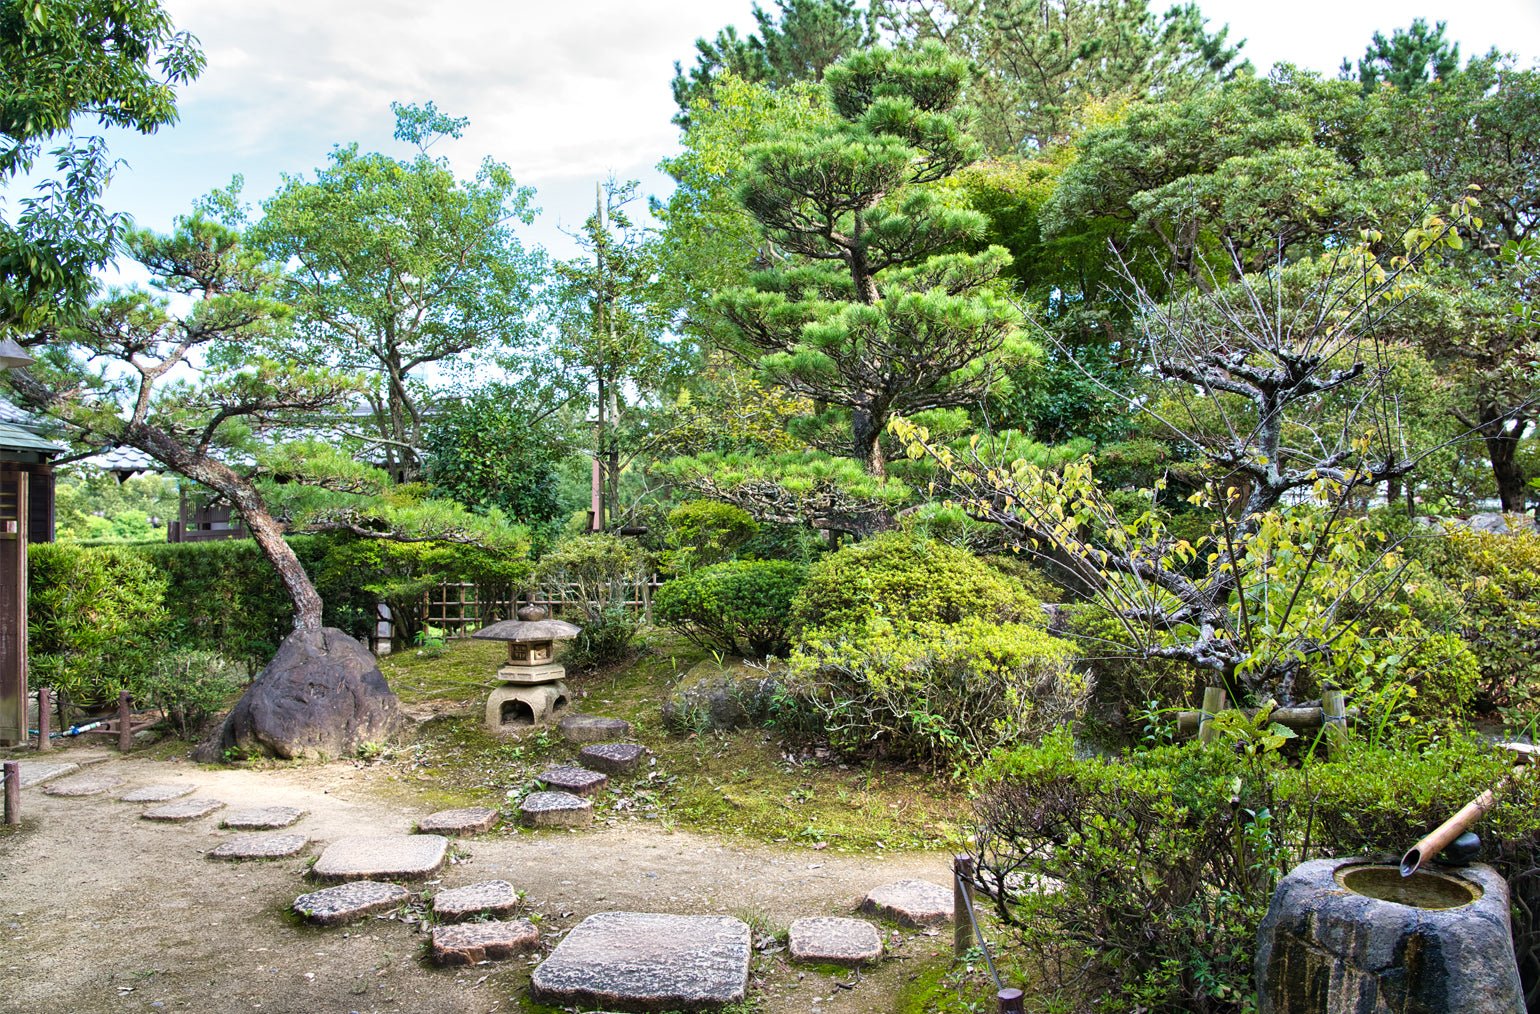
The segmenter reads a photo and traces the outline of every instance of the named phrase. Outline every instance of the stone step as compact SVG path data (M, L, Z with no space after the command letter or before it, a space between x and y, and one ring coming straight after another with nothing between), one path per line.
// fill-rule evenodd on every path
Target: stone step
M72 762L58 762L35 760L23 760L19 762L20 768L20 788L25 789L79 770L80 764Z
M327 888L300 896L293 902L292 909L306 920L317 925L330 926L340 925L379 912L389 910L404 904L410 895L408 891L398 885L373 881L361 880Z
M864 920L836 917L804 917L793 921L788 932L788 946L791 958L795 961L812 964L828 964L851 967L873 964L881 958L883 947L881 937L875 926Z
M578 796L591 796L601 791L608 785L609 777L605 774L582 767L571 765L565 765L545 770L537 778L551 790L567 792Z
M197 789L197 785L182 783L165 783L138 787L118 797L120 801L132 803L159 803L171 801L193 793Z
M436 963L444 965L473 965L483 961L502 959L539 949L540 931L527 919L513 922L492 921L464 923L434 927L429 952Z
M108 771L88 771L56 780L52 780L42 788L45 794L63 797L81 797L99 794L120 787L126 780L121 776Z
M309 839L303 834L281 834L252 833L237 835L225 841L207 853L209 859L239 861L285 858L299 854L308 845Z
M585 827L592 823L593 813L593 801L565 792L553 791L533 792L521 803L521 821L528 828L562 828Z
M924 928L941 925L951 921L953 914L953 893L951 889L926 881L908 879L882 886L872 890L859 907L859 912L893 920L904 926L915 928Z
M512 884L504 880L491 880L439 891L432 899L432 906L435 917L442 922L457 922L479 915L486 914L496 917L511 914L520 904L518 893Z
M558 724L559 730L566 741L573 744L602 742L628 736L632 733L630 724L624 720L588 715L570 714L563 717Z
M324 850L310 872L313 877L324 880L421 880L437 871L447 860L448 839L440 835L426 834L407 835L348 836L335 841Z
M637 744L612 742L587 746L581 749L580 758L585 765L611 775L627 774L633 772L638 766L646 753L645 748Z
M490 808L476 807L439 811L423 818L417 825L417 833L439 834L454 837L472 836L490 831L501 819L499 811Z
M226 803L212 798L188 798L165 803L146 810L141 814L141 819L158 822L177 823L184 823L204 817L223 808Z
M257 831L282 829L293 825L305 815L305 811L296 807L270 806L233 811L225 815L219 825L227 829Z

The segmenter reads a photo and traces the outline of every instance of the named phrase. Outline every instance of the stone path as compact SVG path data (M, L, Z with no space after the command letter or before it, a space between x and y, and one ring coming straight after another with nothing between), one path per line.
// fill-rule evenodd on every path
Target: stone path
M299 896L293 903L293 910L309 922L326 926L339 925L400 906L409 899L409 892L399 885L370 881L355 881Z
M875 926L863 920L833 917L805 917L793 921L788 930L788 949L793 960L813 964L829 964L853 967L877 963L883 952L881 937Z
M511 914L519 906L520 900L518 893L512 884L504 880L492 880L440 891L432 897L432 906L435 917L444 922L458 922L474 916L485 914L496 916Z
M505 958L539 949L540 932L528 919L514 922L491 921L455 924L433 928L429 952L436 963L446 965L472 965L485 961Z
M529 794L521 804L521 820L527 828L575 828L591 825L593 818L593 801L566 792L542 791Z
M296 823L305 815L305 811L296 807L272 806L231 811L224 816L220 823L221 827L234 830L275 830L289 827Z
M349 881L364 880L424 879L438 870L447 860L448 839L438 835L426 834L404 835L347 836L328 845L310 871L316 879Z
M119 801L133 803L158 803L171 801L190 794L197 790L197 785L182 783L156 784L133 789L119 797Z
M208 853L209 858L235 861L284 858L298 854L308 845L309 839L303 834L284 834L280 835L254 833L238 835L226 840Z
M489 808L463 808L436 812L422 819L417 826L418 833L435 834L459 837L477 835L491 830L501 819L499 811Z
M140 816L145 820L176 823L182 823L202 818L225 807L222 801L206 798L180 799L153 807L144 811Z
M49 795L69 797L77 797L95 795L114 789L124 784L124 778L109 771L88 771L68 777L51 781L43 787L43 792ZM23 788L26 785L24 775Z
M927 881L915 880L903 880L871 890L858 911L893 920L903 926L922 928L941 925L951 921L953 914L953 893L951 889Z

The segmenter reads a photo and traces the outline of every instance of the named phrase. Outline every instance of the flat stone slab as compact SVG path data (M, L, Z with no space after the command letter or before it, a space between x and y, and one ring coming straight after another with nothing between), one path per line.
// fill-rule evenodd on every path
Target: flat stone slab
M593 768L613 775L630 773L635 770L646 753L645 748L637 744L625 743L604 743L585 747L579 752L583 763Z
M794 920L789 928L789 951L793 960L806 963L827 964L855 967L874 963L879 960L883 952L881 937L876 927L864 920L834 917L807 917Z
M107 772L89 771L51 782L43 787L44 794L66 797L81 797L94 795L114 789L124 784L125 779L121 776Z
M230 811L220 822L221 827L237 830L276 830L291 826L303 817L306 811L295 807L271 806Z
M145 810L141 815L142 819L153 821L180 823L201 818L223 808L226 804L219 800L208 798L191 798L170 802Z
M144 786L132 790L118 797L120 801L132 803L157 803L171 801L193 793L197 789L196 785L167 783Z
M631 735L631 725L624 720L594 716L569 714L559 721L558 728L568 743L596 743L625 737Z
M418 833L431 833L459 837L484 833L492 829L500 819L499 811L489 808L463 808L440 811L423 818L418 824Z
M284 858L298 854L307 846L309 839L303 834L273 834L251 833L235 836L223 842L207 854L210 859L239 861Z
M407 900L410 892L398 885L371 881L357 881L339 885L303 895L295 899L292 909L306 920L315 924L329 926L341 924L399 906Z
M751 956L751 932L743 921L730 917L608 912L588 916L571 931L532 975L531 995L537 1002L561 1006L601 1007L618 1012L713 1011L745 999Z
M317 878L333 880L418 879L424 878L441 868L447 857L448 839L438 834L356 836L339 839L325 849L310 872Z
M506 915L516 910L519 904L518 894L513 885L506 880L492 880L440 891L433 898L432 905L435 916L445 922L457 922L482 913L498 916Z
M951 921L953 912L953 893L951 889L930 882L910 879L898 881L872 890L859 907L860 912L890 919L904 926L920 928L944 924Z
M20 787L26 789L50 779L80 770L80 765L72 762L54 762L35 760L23 760L19 762L20 775Z
M576 766L562 766L545 770L537 778L551 789L582 796L592 795L602 790L609 782L609 778L606 774Z
M535 828L583 827L592 824L593 805L590 800L565 792L544 791L530 794L521 805L521 819L525 826Z
M465 923L434 927L429 952L436 963L446 965L471 965L486 961L506 958L538 949L540 941L540 931L527 919L513 922L492 921Z

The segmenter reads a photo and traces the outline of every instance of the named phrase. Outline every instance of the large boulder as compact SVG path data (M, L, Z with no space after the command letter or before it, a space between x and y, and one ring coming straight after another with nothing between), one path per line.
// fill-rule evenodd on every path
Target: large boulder
M734 659L723 663L708 659L692 667L681 679L662 708L663 724L671 731L684 734L711 731L723 731L763 724L767 721L781 683L764 669L741 659Z
M397 699L385 681L372 654L360 642L334 627L316 631L296 630L286 638L268 666L257 677L227 717L218 735L203 744L196 753L200 760L217 761L231 751L290 759L322 759L353 755L363 743L387 741L398 733L404 721Z

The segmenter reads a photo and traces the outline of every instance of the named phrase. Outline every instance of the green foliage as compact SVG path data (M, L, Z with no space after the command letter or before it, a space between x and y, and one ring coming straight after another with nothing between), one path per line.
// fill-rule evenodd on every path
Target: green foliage
M620 606L611 606L582 625L582 630L569 644L563 659L577 670L593 670L622 660L630 653L631 643L638 629L638 621L632 613Z
M952 623L920 621L853 634L848 628L840 635L803 639L792 656L787 691L801 709L817 715L816 729L836 751L852 755L876 750L895 758L941 766L980 761L998 746L1034 740L1080 715L1090 691L1088 679L1073 669L1074 647L1029 624L1000 622L974 615Z
M1091 673L1097 702L1120 711L1126 720L1133 710L1183 707L1196 702L1198 694L1198 675L1190 666L1169 659L1147 658L1139 645L1140 635L1129 631L1124 623L1097 603L1087 602L1067 606L1064 611L1064 636L1076 646L1085 668Z
M791 605L806 579L807 567L784 561L736 561L710 565L664 584L653 599L656 617L702 647L750 657L784 655L788 649Z
M136 683L134 691L136 698L161 710L178 735L187 740L196 740L210 719L225 708L242 688L246 671L244 666L217 652L200 649L174 648L155 653L148 669Z
M1043 626L1041 606L1014 580L996 571L966 551L904 533L891 533L848 546L823 558L811 568L807 582L793 605L793 624L804 631L802 641L833 636L858 636L888 627L903 628L913 624L956 623L971 616L995 622Z
M760 526L747 511L735 505L712 500L698 499L680 504L669 511L667 540L673 551L667 556L667 564L676 572L682 574L729 560L739 548L759 534Z
M1415 18L1408 29L1396 28L1389 38L1379 31L1374 32L1372 41L1356 64L1356 77L1366 94L1385 83L1403 92L1412 92L1423 88L1431 82L1454 75L1459 69L1459 44L1445 39L1446 22L1440 21L1430 30L1424 18ZM1342 76L1349 79L1353 77L1348 60L1343 59Z
M82 469L57 475L55 491L56 538L68 541L142 541L164 537L165 524L177 516L179 508L177 485L174 480L159 474L134 475L121 483L108 472Z
M160 654L172 619L165 603L169 583L166 575L134 549L123 547L84 548L62 544L35 545L29 554L29 609L28 622L31 681L49 686L76 707L100 707L113 703L122 689L135 690Z
M579 622L578 617L585 616L591 621L597 621L610 611L623 605L638 583L647 578L651 563L647 553L635 540L609 533L596 533L566 537L539 561L534 580L559 597L564 612L576 610L576 615L567 616L574 622Z

